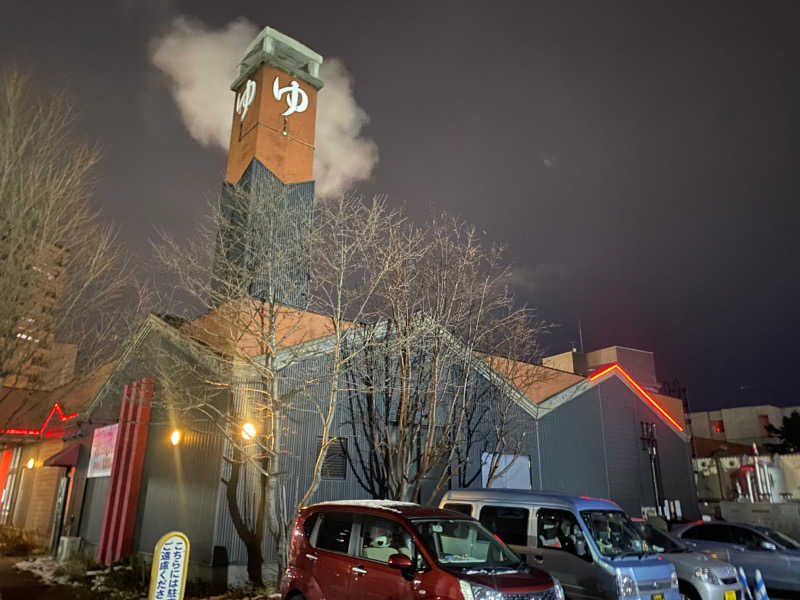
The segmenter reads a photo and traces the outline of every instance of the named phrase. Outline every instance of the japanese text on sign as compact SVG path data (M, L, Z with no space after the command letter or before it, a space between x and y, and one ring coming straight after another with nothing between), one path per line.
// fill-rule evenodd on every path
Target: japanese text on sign
M162 537L156 545L153 560L153 565L151 573L150 600L183 600L189 551L189 542L184 534L177 532L171 532Z

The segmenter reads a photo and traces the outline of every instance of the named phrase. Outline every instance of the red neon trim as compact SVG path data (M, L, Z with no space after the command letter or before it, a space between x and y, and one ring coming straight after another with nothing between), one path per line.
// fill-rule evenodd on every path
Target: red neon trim
M39 430L15 428L9 428L4 430L0 430L0 434L32 436L41 436L48 425L54 413L58 413L59 418L61 422L69 421L79 416L79 411L65 416L59 403L56 402L49 412L44 422Z
M644 390L619 364L615 363L596 373L589 377L589 381L592 382L616 369L639 393L646 400L670 423L679 431L685 430L667 411Z
M589 377L589 382L593 381L615 369L618 365L615 363L602 370L593 374L593 375Z
M36 430L25 429L13 428L8 428L10 429L1 430L2 433L12 435L27 435L25 436L34 435L38 435L40 431Z

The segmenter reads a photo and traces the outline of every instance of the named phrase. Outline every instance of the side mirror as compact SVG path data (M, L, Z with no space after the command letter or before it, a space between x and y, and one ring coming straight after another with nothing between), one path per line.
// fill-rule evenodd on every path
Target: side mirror
M762 541L760 544L760 549L767 551L775 551L777 550L777 546L773 543L768 541Z
M388 566L395 569L402 570L410 568L412 565L411 558L401 553L397 553L390 556L388 560Z

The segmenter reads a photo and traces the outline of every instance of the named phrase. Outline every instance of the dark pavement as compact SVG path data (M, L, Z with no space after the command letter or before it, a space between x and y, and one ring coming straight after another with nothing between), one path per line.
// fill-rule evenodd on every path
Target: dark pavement
M50 586L42 584L30 573L18 571L13 567L14 563L22 559L0 556L0 600L70 600L81 597L81 593L73 588L62 586Z

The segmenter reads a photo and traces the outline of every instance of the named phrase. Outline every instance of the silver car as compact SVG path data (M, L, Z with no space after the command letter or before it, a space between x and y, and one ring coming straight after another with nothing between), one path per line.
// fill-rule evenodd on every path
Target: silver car
M762 526L756 526L740 523L716 521L689 524L675 529L672 533L694 548L730 562L735 566L743 567L752 587L754 583L755 569L760 570L769 594L776 591L800 592L800 543L781 533Z
M690 600L743 600L743 588L732 565L705 554L693 551L685 544L673 537L660 531L648 523L637 521L635 525L646 542L649 550L660 554L674 565L679 579L679 589L682 596Z

